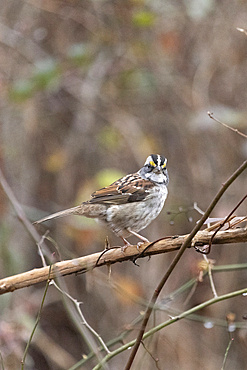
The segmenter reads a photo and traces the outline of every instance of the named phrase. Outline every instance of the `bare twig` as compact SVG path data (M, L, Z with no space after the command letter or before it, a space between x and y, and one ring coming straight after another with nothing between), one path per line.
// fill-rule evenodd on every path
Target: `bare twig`
M215 236L219 231L231 218L234 213L245 200L247 197L247 193L238 203L234 208L228 215L224 220L218 227L215 231L211 238L209 245L209 251L213 242L213 240Z
M151 352L145 345L143 341L141 342L145 350L149 355L151 357L155 364L156 369L161 370L161 368L160 368L158 363L159 361L159 359L154 357L154 356Z
M202 248L198 248L198 247L195 243L194 245L197 251L205 255L210 253L212 244L213 244L213 239L220 229L222 229L225 224L231 221L234 217L233 215L234 213L245 200L247 197L247 195L245 195L238 203L234 208L228 215L227 217L220 222L217 223L217 227L216 225L214 225L213 230L215 230L208 245L206 247ZM208 227L207 230L207 231L212 230L212 227ZM245 220L245 216L244 218L243 216L241 221Z
M59 286L55 279L51 280L50 284L54 286L63 296L64 300L64 304L67 310L68 315L70 316L76 326L78 330L82 335L89 348L96 356L99 362L100 360L101 362L102 356L94 339L93 335L97 338L103 349L108 353L110 352L107 347L103 340L97 332L89 325L84 316L80 307L81 303L74 298L67 292L67 288L65 282L61 276L55 276L59 282ZM46 263L41 247L40 249L40 253L44 268L46 267ZM54 240L50 239L56 246L57 251L58 247ZM105 367L108 369L108 366Z
M41 242L46 255L48 252L48 247L44 244L44 240L40 236L33 225L32 224L28 219L25 214L23 210L15 196L7 182L1 170L0 168L0 183L3 189L14 209L19 219L22 223L28 232L35 241L38 246L38 250L40 248Z
M171 318L181 314L181 312L170 307L169 303L175 301L177 297L178 297L196 284L199 278L194 277L172 292L167 296L160 302L154 306L154 310L163 311L167 313ZM118 336L112 339L106 343L109 348L113 346L116 347L117 343L123 344L125 342L126 344L126 338L136 327L142 319L143 315L141 314L133 320L122 333ZM199 314L191 314L185 317L189 320L203 323L208 322L212 322L214 326L217 326L225 328L230 325L225 320L213 317L202 316ZM234 271L242 269L247 269L247 263L243 264L228 265L216 266L212 266L213 271L217 273L222 272L232 271L234 266ZM69 370L74 370L79 369L95 355L91 352L92 353L87 354L87 357L82 359L71 367ZM241 321L239 322L234 322L235 327L239 329L247 329L247 325ZM208 270L203 269L203 274L204 276L208 274ZM104 350L101 346L100 351ZM187 304L184 302L184 307Z
M216 290L212 275L212 269L213 265L212 260L209 260L206 255L203 255L205 262L206 260L207 265L208 273L210 284L214 297L217 297L218 296Z
M208 116L215 121L219 123L225 127L242 136L245 138L247 138L247 135L246 135L237 129L234 128L230 126L225 123L214 117L212 112L207 112Z
M240 290L225 294L211 299L189 309L189 310L185 311L158 325L152 328L143 335L143 339L145 339L162 329L184 318L185 318L198 311L216 303L245 294L247 293L247 288L245 288ZM101 369L104 364L112 358L126 350L130 347L134 346L136 340L134 339L113 351L105 356L103 360L94 367L93 370L97 370Z
M234 339L235 338L230 338L228 344L228 345L225 352L223 363L221 369L222 370L224 370L228 354L229 354L229 351L232 343Z
M145 313L141 328L138 335L125 369L125 370L129 370L131 367L139 347L145 331L148 321L153 309L153 307L163 287L177 264L185 251L190 244L192 240L200 229L224 193L227 189L232 183L247 167L247 161L244 161L242 164L231 176L223 185L197 224L193 229L189 235L185 240L177 254L163 277L155 290L148 306Z
M29 348L33 337L40 320L41 316L41 313L44 305L45 299L48 289L50 281L50 277L51 265L49 267L49 273L45 289L42 300L40 308L36 319L35 324L29 339L25 349L21 363L21 369L24 370L25 362L27 354Z
M102 347L106 352L106 353L110 353L110 352L103 340L100 336L87 322L80 308L80 306L82 303L83 302L79 302L68 293L64 290L59 287L57 283L54 280L50 283L53 284L56 288L58 290L64 295L73 303L80 318L81 323L97 338Z
M0 358L1 370L5 370L3 358L1 352L0 354Z
M234 215L230 216L230 218L228 214L229 219L228 217L227 223L228 225L228 229L232 229L236 227L237 225L246 221L247 221L247 216L238 216L238 217ZM212 223L212 225L206 228L207 231L211 231L215 230L224 222L225 218L221 218L223 217L219 218L210 218L206 221L206 224L208 220L209 225L210 224Z

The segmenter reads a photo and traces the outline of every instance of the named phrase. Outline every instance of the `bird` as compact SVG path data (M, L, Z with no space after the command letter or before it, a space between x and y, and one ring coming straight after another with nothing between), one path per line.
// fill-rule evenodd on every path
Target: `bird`
M158 216L162 209L168 194L167 185L168 187L169 179L167 168L167 160L164 156L157 154L150 154L147 158L143 166L139 171L127 175L121 178L109 185L96 191L91 194L91 199L77 206L54 213L34 222L33 224L39 224L52 219L72 215L79 215L98 220L109 228L114 233L123 240L126 247L132 244L126 239L133 235L140 239L142 243L149 242L149 240L138 233L145 228Z

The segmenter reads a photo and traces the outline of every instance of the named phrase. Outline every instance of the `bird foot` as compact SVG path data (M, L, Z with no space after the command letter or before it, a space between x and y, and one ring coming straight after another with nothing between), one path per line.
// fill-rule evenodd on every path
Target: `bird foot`
M125 245L123 246L121 246L121 251L124 253L127 248L127 247L132 246L125 238L121 237L121 238L124 242Z
M123 252L123 254L129 245L123 245L125 246L121 246L121 252Z
M144 244L146 243L143 241L142 242L138 242L137 245L137 249L140 254L140 247Z

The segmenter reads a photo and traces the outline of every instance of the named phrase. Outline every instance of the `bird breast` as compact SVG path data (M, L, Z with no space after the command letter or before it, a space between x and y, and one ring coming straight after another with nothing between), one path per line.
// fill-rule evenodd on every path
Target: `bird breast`
M145 228L158 216L162 209L167 196L167 190L166 185L162 186L158 186L153 188L151 192L146 196L145 201L129 203L120 205L113 205L109 207L106 211L106 216L104 220L109 228L119 236L126 237L130 236L130 233L128 233L127 229L137 232Z

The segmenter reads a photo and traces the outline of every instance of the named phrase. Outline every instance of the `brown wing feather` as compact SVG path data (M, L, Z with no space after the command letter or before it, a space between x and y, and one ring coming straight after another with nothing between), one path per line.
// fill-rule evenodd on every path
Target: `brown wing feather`
M154 186L150 181L142 179L140 175L137 173L135 174L129 175L116 181L112 184L104 188L97 190L91 195L92 199L88 203L112 204L116 204L114 205L121 204L131 202L137 202L142 200L148 195L150 187Z

